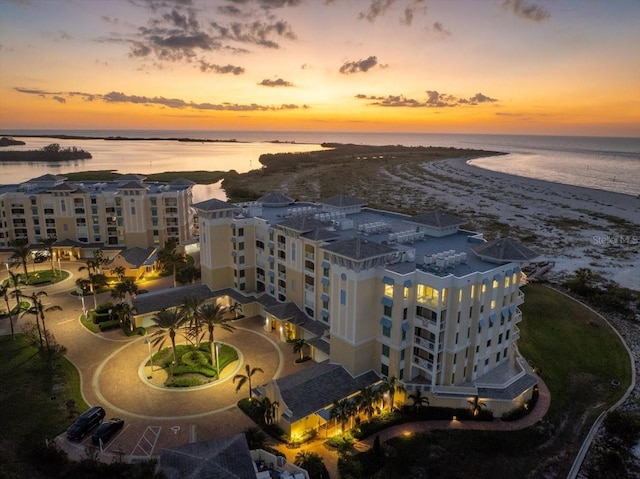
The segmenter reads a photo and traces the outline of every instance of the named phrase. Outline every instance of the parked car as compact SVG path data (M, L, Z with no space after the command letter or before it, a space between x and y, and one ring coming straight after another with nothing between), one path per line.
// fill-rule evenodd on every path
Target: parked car
M137 292L137 294L145 294L149 292L147 289L139 289Z
M124 424L124 420L120 418L111 418L110 420L102 422L95 431L92 437L92 441L95 445L99 445L101 440L103 444L108 441L116 432L123 428Z
M99 406L94 406L79 416L76 420L67 430L67 438L71 440L80 440L95 427L101 423L106 414L104 409Z

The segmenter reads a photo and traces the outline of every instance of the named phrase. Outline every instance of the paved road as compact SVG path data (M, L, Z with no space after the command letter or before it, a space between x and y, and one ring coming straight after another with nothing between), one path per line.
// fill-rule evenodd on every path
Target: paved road
M34 289L47 291L48 295L43 301L48 305L60 305L64 310L46 313L47 325L59 343L67 347L67 357L80 370L82 394L87 404L104 406L108 417L121 417L125 419L125 427L122 433L107 444L104 459L109 460L109 454L119 451L126 458L142 458L157 454L162 448L235 434L256 425L236 407L237 400L247 394L246 389L237 394L231 377L246 364L262 368L265 372L257 374L257 384L312 366L312 362L297 364L291 346L280 341L276 335L264 333L261 318L248 318L234 322L236 332L216 331L216 340L235 346L240 354L240 360L224 369L220 382L195 390L174 390L157 387L147 379L144 365L149 359L149 350L142 337L126 337L120 330L97 334L89 332L80 324L81 300L69 293L75 289L75 280L87 274L78 270L83 262L62 262L63 269L71 273L70 278L58 284L36 288L24 287L23 292L28 295ZM63 436L56 440L73 457L83 457L87 439L80 443L70 443ZM164 278L144 285L151 292L169 287L173 284L171 278ZM9 334L8 319L0 321L0 334ZM108 292L97 296L98 304L110 300ZM14 326L17 332L29 317L19 319ZM87 296L85 300L87 307L93 306L93 298ZM48 269L48 264L41 264L38 269Z

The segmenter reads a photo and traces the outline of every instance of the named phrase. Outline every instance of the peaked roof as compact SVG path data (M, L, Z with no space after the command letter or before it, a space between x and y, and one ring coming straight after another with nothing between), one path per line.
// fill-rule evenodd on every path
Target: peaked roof
M325 227L330 225L330 223L322 221L316 219L311 216L297 216L284 220L277 224L278 227L286 228L302 233L307 233L319 228Z
M157 248L153 247L141 248L143 247L134 247L132 248L128 248L123 250L119 255L123 257L128 263L137 268L141 267L145 264L151 264L157 255Z
M408 222L415 223L436 228L445 228L453 226L461 226L469 222L465 219L454 215L441 210L435 210L423 213L414 216L406 220Z
M501 238L472 247L472 249L477 256L488 261L501 263L514 262L521 262L528 261L538 256L538 253L520 244L514 240L509 238Z
M77 187L68 183L64 182L65 183L58 184L54 186L47 188L47 191L73 191L77 190Z
M180 446L161 449L159 467L168 479L243 479L256 477L246 437L242 432L233 436L194 443L190 443Z
M268 192L257 200L259 202L263 204L263 206L269 207L280 206L286 206L295 202L291 197L279 192Z
M321 204L337 207L366 206L367 202L361 199L352 196L344 195L336 195L331 197L319 200L318 203Z
M196 183L187 179L183 178L176 178L168 183L169 185L174 186L178 186L182 187L183 186L192 186L196 184Z
M133 304L136 308L136 314L140 315L150 313L177 306L186 296L194 296L204 298L213 298L221 294L214 292L205 284L192 284L149 293L136 296L133 300Z
M277 385L284 401L292 414L291 422L295 421L330 406L334 400L344 398L358 391L379 381L380 377L374 371L369 371L354 378L342 365L324 362L276 380Z
M135 174L128 173L130 174L124 174L119 177L116 181L124 182L129 181L135 181L137 182L145 180L147 178L143 175Z
M28 183L35 182L53 182L62 181L66 179L66 177L57 175L50 174L47 174L28 180Z
M213 198L208 200L197 203L192 205L193 208L203 211L211 211L230 210L234 210L239 209L234 204L226 202Z
M300 236L302 236L313 241L325 241L334 240L340 238L340 235L335 231L328 230L327 228L315 228L314 230L305 232Z
M139 181L129 181L122 184L118 185L118 189L144 189L147 187L144 185Z
M365 259L383 256L395 252L396 250L383 244L356 237L333 243L324 246L325 250L359 261Z

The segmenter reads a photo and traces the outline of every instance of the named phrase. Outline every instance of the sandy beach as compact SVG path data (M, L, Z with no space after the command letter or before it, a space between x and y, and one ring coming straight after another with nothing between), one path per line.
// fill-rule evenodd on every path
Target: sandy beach
M624 286L635 289L640 288L640 215L640 198L606 191L548 182L491 171L471 165L464 158L424 163L418 168L388 170L384 173L397 185L403 185L402 189L416 202L421 195L427 195L437 202L450 205L450 209L463 214L488 236L507 235L520 239L540 253L541 258L555 261L556 265L551 274L557 277L581 267L587 267Z

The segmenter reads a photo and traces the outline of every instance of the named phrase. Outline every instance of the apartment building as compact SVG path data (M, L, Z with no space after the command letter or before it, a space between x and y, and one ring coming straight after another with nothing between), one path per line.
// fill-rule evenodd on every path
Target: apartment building
M98 182L94 181L76 182L68 181L62 176L48 174L17 185L0 185L0 249L8 247L11 240L25 240L30 244L37 244L44 238L55 236L61 248L66 247L79 252L84 249L164 246L166 241L173 238L181 245L191 241L194 237L191 190L194 183L183 179L177 179L168 183L149 182L141 175L125 175L117 181Z
M410 216L367 208L365 201L341 195L310 203L296 203L285 195L273 192L252 203L232 204L213 199L193 205L199 216L202 280L215 291L227 288L245 294L254 311L265 317L265 329L285 341L303 337L310 346L312 357L319 362L327 361L344 368L359 386L358 379L373 372L382 377L397 377L409 392L419 390L429 396L432 405L466 407L468 399L478 396L498 416L530 399L536 380L517 351L518 327L524 295L519 289L522 279L521 266L537 254L509 238L487 242L481 234L463 229L466 220L439 210ZM285 407L279 424L293 435L304 419L304 429L322 424L322 411L304 417L287 408L287 399L280 389L296 379L273 380L262 392ZM337 398L326 397L327 406Z

